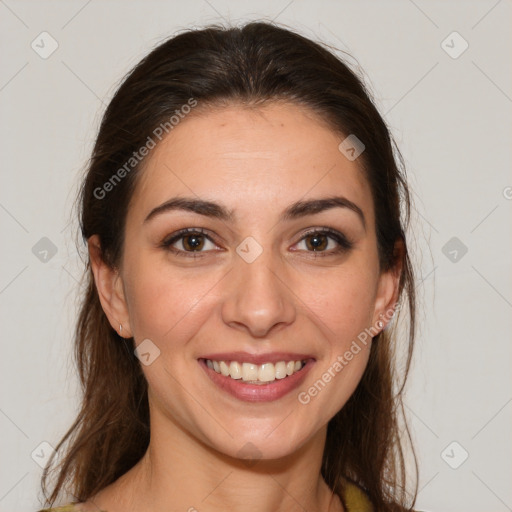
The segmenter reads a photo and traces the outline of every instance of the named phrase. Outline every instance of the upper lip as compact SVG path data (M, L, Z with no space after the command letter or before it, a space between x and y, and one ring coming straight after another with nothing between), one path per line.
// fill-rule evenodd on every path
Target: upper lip
M276 363L282 361L288 362L300 360L315 359L312 355L303 353L281 352L277 352L256 354L240 351L232 352L209 354L201 356L199 359L208 359L214 361L229 361L246 362L258 365L265 363Z

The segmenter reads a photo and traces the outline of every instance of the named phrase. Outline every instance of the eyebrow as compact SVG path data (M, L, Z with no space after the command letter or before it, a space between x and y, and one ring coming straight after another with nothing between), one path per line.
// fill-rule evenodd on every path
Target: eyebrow
M196 198L182 197L177 197L168 200L151 210L143 222L146 223L156 216L165 212L176 210L189 211L201 215L218 219L227 222L233 222L236 217L234 211L228 209L221 204ZM292 204L282 212L280 219L284 221L292 220L315 214L335 208L346 208L356 213L359 217L366 230L366 222L364 214L361 208L353 202L342 196L329 197L296 202Z

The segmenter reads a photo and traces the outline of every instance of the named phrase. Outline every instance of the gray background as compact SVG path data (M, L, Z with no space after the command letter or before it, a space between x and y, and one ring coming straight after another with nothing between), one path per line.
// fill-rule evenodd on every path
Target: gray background
M38 506L40 465L49 452L48 443L54 447L78 410L77 382L71 362L72 332L77 310L75 301L82 265L74 244L76 227L72 207L82 169L91 149L100 117L120 78L161 39L181 29L217 22L239 22L251 19L273 19L353 54L368 77L371 90L404 155L414 193L414 243L421 282L421 328L406 398L406 409L417 448L420 470L418 509L433 511L512 511L511 416L511 222L512 193L510 116L512 99L510 0L468 2L409 0L379 2L282 0L271 2L210 0L125 2L96 0L60 2L0 0L1 53L0 94L2 157L0 217L3 244L0 286L2 338L0 416L1 440L0 511L35 510ZM53 44L59 47L49 56Z

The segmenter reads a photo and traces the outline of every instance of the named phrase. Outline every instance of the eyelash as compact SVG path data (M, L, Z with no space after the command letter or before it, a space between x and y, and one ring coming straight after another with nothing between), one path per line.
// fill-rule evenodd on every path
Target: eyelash
M338 244L338 248L328 251L306 251L315 255L315 257L324 257L342 253L349 251L353 247L353 243L347 239L345 235L328 227L315 228L305 233L297 243L301 242L309 236L316 235L326 235ZM208 251L185 251L171 247L175 242L183 238L187 235L202 235L213 243L215 243L213 239L207 235L205 230L201 228L185 228L173 234L164 240L160 245L161 248L169 251L179 256L194 258L198 258L203 257L203 253Z

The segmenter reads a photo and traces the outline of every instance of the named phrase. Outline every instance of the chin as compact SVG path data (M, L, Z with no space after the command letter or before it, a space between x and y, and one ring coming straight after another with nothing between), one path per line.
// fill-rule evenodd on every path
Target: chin
M290 433L290 425L285 426L286 421L281 418L278 422L274 421L259 425L259 430L239 429L232 429L230 433L232 437L227 434L218 439L219 432L212 433L208 444L215 450L233 458L247 461L247 465L254 464L259 460L269 460L282 459L291 456L299 450L314 437L315 432L300 432Z

